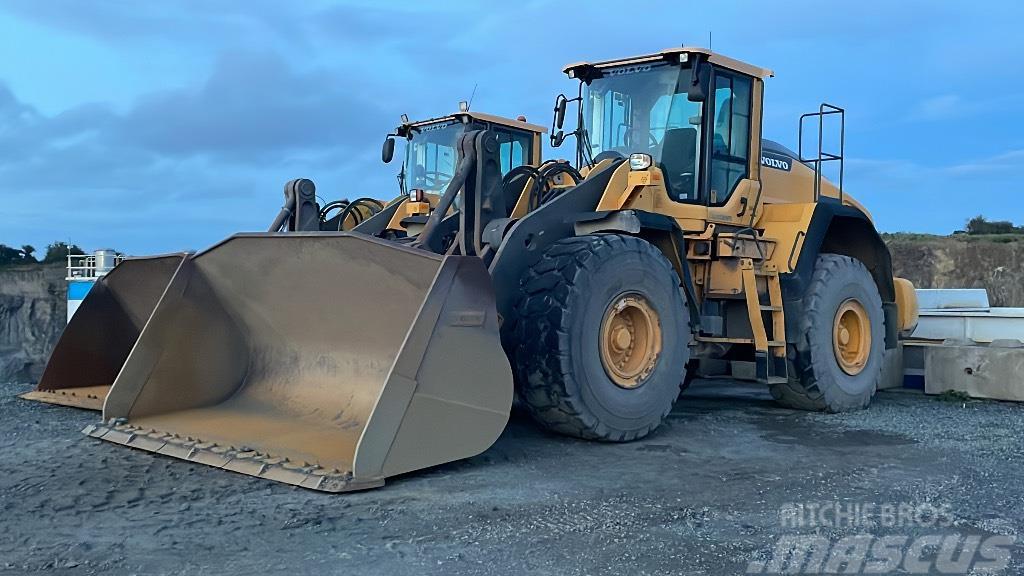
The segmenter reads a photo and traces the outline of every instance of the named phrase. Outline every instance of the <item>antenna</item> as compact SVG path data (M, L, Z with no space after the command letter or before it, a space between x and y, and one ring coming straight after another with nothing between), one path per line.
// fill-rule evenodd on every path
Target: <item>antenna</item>
M472 102L476 92L478 84L476 83L475 82L473 90L467 104L467 111L471 108Z
M712 32L710 29L708 32L708 51L712 50Z

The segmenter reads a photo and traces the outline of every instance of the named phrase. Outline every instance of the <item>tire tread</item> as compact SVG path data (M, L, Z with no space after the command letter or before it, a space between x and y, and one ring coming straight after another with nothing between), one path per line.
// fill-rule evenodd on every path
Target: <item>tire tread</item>
M808 296L803 315L800 319L799 339L789 350L791 374L787 382L770 385L770 393L776 401L785 406L797 409L811 411L839 412L867 407L877 387L878 376L870 392L861 398L856 406L842 406L828 401L814 368L815 363L811 353L811 336L814 331L813 323L823 306L823 296L826 292L832 279L844 269L858 268L868 272L861 262L849 256L827 253L823 253L818 257L811 283L806 292Z
M584 406L576 391L579 387L574 373L572 360L566 352L570 344L568 304L586 287L586 276L597 268L597 264L612 254L627 251L640 253L654 251L662 269L653 273L670 274L678 285L678 277L671 265L653 246L638 238L613 234L595 234L562 239L551 246L538 263L527 270L521 282L521 294L516 307L515 348L515 365L519 390L527 411L542 427L554 432L585 439L618 442L630 441L647 435L661 423L673 406L669 403L652 424L631 430L616 430L602 422Z

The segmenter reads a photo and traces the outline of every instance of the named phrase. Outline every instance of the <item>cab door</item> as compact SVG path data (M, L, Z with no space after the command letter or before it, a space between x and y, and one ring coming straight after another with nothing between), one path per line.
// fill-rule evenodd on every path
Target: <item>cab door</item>
M709 221L744 227L754 222L760 190L759 168L761 120L761 92L763 84L760 80L733 71L715 68L713 76L713 90L709 91L706 122L708 137L706 141L705 187Z

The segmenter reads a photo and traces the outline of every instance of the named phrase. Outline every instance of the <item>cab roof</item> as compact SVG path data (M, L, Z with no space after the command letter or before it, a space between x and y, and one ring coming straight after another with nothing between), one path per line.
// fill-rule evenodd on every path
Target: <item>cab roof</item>
M460 112L462 111L445 116L411 122L402 126L405 127L415 127L433 124L440 122L453 120L465 123L473 119L514 128L542 134L547 132L547 128L521 120L473 111Z
M655 53L650 54L603 61L573 63L564 67L563 72L568 74L572 71L584 68L594 68L598 69L669 60L678 62L680 55L698 54L706 57L708 62L751 76L763 79L774 76L772 70L751 65L722 55L705 48L688 46L683 46L663 50Z

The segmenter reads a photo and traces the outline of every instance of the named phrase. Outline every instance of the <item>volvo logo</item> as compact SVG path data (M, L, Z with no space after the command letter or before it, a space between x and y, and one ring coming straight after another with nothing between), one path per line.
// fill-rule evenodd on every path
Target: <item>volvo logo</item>
M440 130L456 124L458 123L454 121L447 121L433 124L428 124L416 127L418 131L422 132L426 132Z
M647 64L645 65L638 65L607 69L606 73L611 76L626 75L649 71L653 68L651 64Z
M792 164L792 159L788 157L768 152L762 152L761 159L761 165L767 167L787 172L791 170Z

